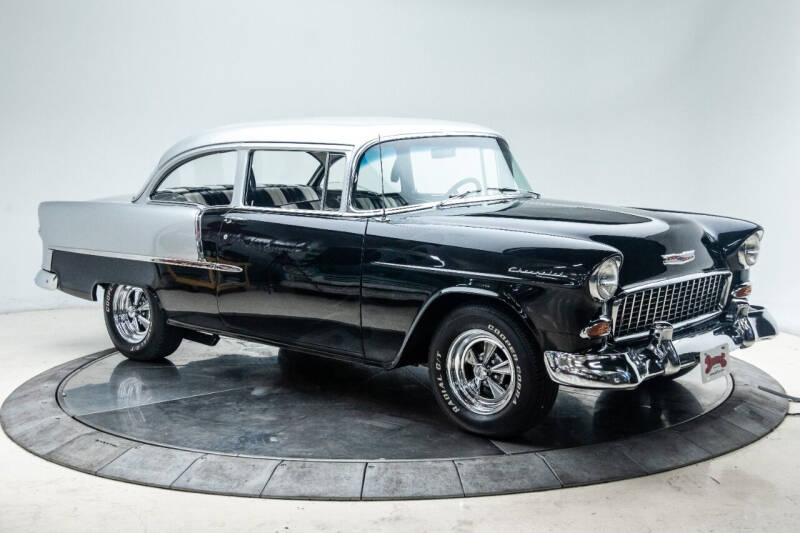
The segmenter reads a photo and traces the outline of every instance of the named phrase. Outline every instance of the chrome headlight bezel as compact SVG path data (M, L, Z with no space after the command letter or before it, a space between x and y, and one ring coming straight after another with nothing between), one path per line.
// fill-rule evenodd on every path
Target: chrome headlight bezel
M619 287L619 273L622 261L621 256L612 256L599 263L593 270L589 277L588 286L591 297L598 302L606 302L612 298L616 293Z
M758 258L760 251L760 246L763 235L763 230L758 230L747 237L737 250L737 258L740 266L744 269L748 269L757 263Z

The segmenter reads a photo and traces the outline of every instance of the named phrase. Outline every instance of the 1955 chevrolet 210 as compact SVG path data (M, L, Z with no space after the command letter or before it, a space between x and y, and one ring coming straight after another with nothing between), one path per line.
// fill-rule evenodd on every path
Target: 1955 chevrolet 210
M114 345L127 357L144 362L170 356L184 339L213 345L221 335L253 340L301 351L390 368L427 363L436 400L451 419L469 431L490 436L508 436L533 427L552 407L559 385L603 389L633 389L649 379L679 377L703 361L706 373L724 368L728 351L776 335L776 325L765 309L749 304L749 269L757 260L763 229L754 223L725 217L651 209L607 207L539 198L517 165L505 140L496 132L474 125L410 119L334 119L269 122L225 127L187 138L167 151L142 190L133 197L81 202L45 202L38 208L44 261L36 283L86 299L103 298L106 325Z

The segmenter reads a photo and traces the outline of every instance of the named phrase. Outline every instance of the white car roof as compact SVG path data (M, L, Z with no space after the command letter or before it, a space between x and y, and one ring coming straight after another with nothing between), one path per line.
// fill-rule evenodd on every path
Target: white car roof
M479 134L498 135L495 131L475 124L425 119L378 117L333 117L321 118L286 119L262 122L235 124L224 126L199 133L183 139L166 151L159 162L159 167L176 156L187 151L211 145L248 142L271 142L294 143L335 144L358 147L379 137L387 137L399 135L432 134L452 133L457 134Z

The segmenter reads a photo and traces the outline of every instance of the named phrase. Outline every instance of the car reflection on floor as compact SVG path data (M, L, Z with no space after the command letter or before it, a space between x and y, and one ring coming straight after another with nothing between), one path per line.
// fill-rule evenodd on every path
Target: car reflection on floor
M64 383L61 401L66 410L81 421L103 431L146 442L203 451L257 456L341 459L408 459L479 456L567 447L614 439L681 423L710 410L725 399L731 391L730 380L718 380L703 386L695 371L676 381L652 381L633 391L597 391L563 388L551 413L539 427L509 442L493 441L463 432L441 415L432 396L426 367L406 367L391 371L316 357L266 346L224 339L214 348L187 343L166 363L138 363L113 354L79 370Z

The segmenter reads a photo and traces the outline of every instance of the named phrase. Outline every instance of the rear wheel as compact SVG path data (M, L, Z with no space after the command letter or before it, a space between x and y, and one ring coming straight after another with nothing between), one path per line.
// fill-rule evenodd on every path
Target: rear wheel
M109 285L105 291L104 304L104 313L106 326L112 341L119 351L128 358L139 361L151 361L161 359L173 353L181 343L182 337L180 329L166 324L166 313L161 308L155 293L151 289L127 285Z
M434 386L437 401L451 419L469 431L491 437L512 436L535 426L549 411L555 400L559 386L547 377L542 355L514 319L492 308L480 306L468 306L456 310L445 318L434 336L429 352L429 370Z

